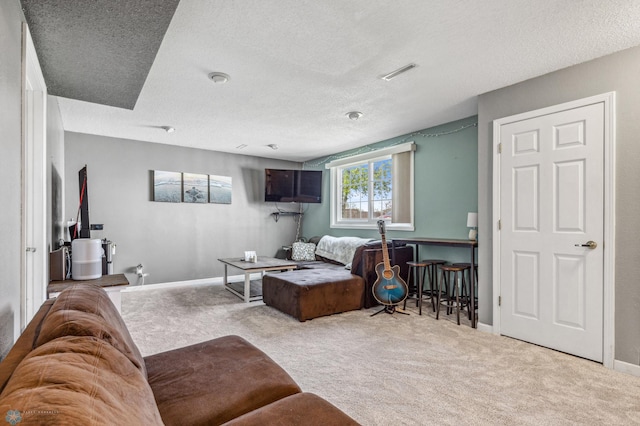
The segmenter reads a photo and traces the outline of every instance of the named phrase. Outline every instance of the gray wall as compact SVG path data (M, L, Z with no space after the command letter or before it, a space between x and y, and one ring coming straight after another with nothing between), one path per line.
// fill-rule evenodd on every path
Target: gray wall
M263 255L274 256L283 245L290 245L295 237L295 222L282 217L277 224L270 214L275 210L273 203L264 203L264 168L301 168L299 163L194 149L151 143L66 132L65 137L65 172L66 210L68 218L76 218L79 192L78 172L86 163L88 172L89 215L91 223L104 225L104 231L92 231L91 238L107 238L116 244L114 273L129 273L135 271L135 265L143 264L146 274L145 284L200 279L223 276L223 268L217 259L224 257L242 257L245 250L254 250ZM153 170L184 172L231 176L233 191L231 204L200 204L152 202L151 174ZM135 285L137 278L129 276Z
M640 157L640 144L637 139L640 132L640 48L637 47L565 69L479 96L478 158L479 162L479 232L483 236L479 251L479 263L488 267L479 268L479 282L492 283L490 267L492 263L491 225L496 219L492 217L492 121L499 118L607 92L616 91L616 211L615 307L615 359L636 365L640 363L640 288L638 281L640 274L640 227L637 222L640 215L640 169L637 164ZM479 289L480 322L492 324L492 287L488 285Z
M0 143L0 156L2 163L0 170L0 197L3 205L0 226L0 235L2 239L0 246L0 317L0 358L4 357L19 334L20 318L20 272L21 216L20 212L21 200L21 32L21 24L24 20L19 1L0 1L0 51L2 55L0 62L0 127L2 131L2 143Z
M478 175L477 162L477 127L473 126L477 121L477 116L472 116L464 119L376 143L359 149L336 154L338 158L346 155L405 142L414 141L417 146L415 154L415 231L389 231L386 238L419 236L464 239L468 238L469 228L466 227L468 212L476 212L478 203L477 192ZM323 203L319 205L309 204L303 219L303 235L308 238L316 235L353 236L380 238L376 230L330 229L330 205L329 172L323 164L335 158L333 157L311 160L304 165L306 169L324 169ZM422 246L420 250L421 257L442 258L453 261L470 261L467 249Z

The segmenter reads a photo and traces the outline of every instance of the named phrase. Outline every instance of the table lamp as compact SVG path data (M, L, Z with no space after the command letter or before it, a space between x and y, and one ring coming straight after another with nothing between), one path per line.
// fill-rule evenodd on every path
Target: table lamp
M478 225L478 220L477 213L475 212L469 212L467 218L467 227L471 228L469 232L469 240L476 240L477 238L477 231L476 229Z

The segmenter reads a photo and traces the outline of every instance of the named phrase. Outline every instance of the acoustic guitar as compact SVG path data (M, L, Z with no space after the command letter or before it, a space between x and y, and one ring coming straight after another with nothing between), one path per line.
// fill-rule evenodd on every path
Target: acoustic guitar
M387 245L385 237L385 224L384 220L377 221L379 233L381 234L382 245L383 261L376 265L376 269L377 278L372 288L374 298L381 304L388 306L394 306L404 301L408 294L408 287L404 280L400 277L400 268L398 264L391 267L389 257Z

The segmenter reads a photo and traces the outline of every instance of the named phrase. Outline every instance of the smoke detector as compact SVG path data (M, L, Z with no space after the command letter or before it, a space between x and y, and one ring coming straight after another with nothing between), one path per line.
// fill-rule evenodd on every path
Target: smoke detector
M230 77L229 75L224 73L218 72L212 72L208 74L208 78L212 81L217 84L223 84L229 81Z
M352 111L345 114L350 120L356 121L361 117L363 116L363 113L358 111Z

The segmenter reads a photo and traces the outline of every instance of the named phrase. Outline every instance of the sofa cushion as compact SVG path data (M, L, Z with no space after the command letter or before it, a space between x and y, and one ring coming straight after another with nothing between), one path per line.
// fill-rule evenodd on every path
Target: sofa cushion
M294 425L317 426L341 426L360 425L357 422L327 401L312 393L300 393L285 398L246 414L225 424L225 426L251 426L274 425Z
M290 395L300 392L300 388L286 372L263 352L239 336L227 336L146 357L149 383L153 391L162 419L166 425L217 425Z
M53 304L47 315L43 321L34 348L63 336L93 336L106 342L121 352L146 376L146 370L143 358L132 338L122 318L106 292L100 287L90 284L75 284L62 291Z
M3 416L10 410L21 417L21 424L110 425L141 424L148 425L161 425L162 421L154 400L153 393L141 371L128 361L127 357L104 340L88 336L64 336L48 342L31 351L17 367L0 396L0 412Z

